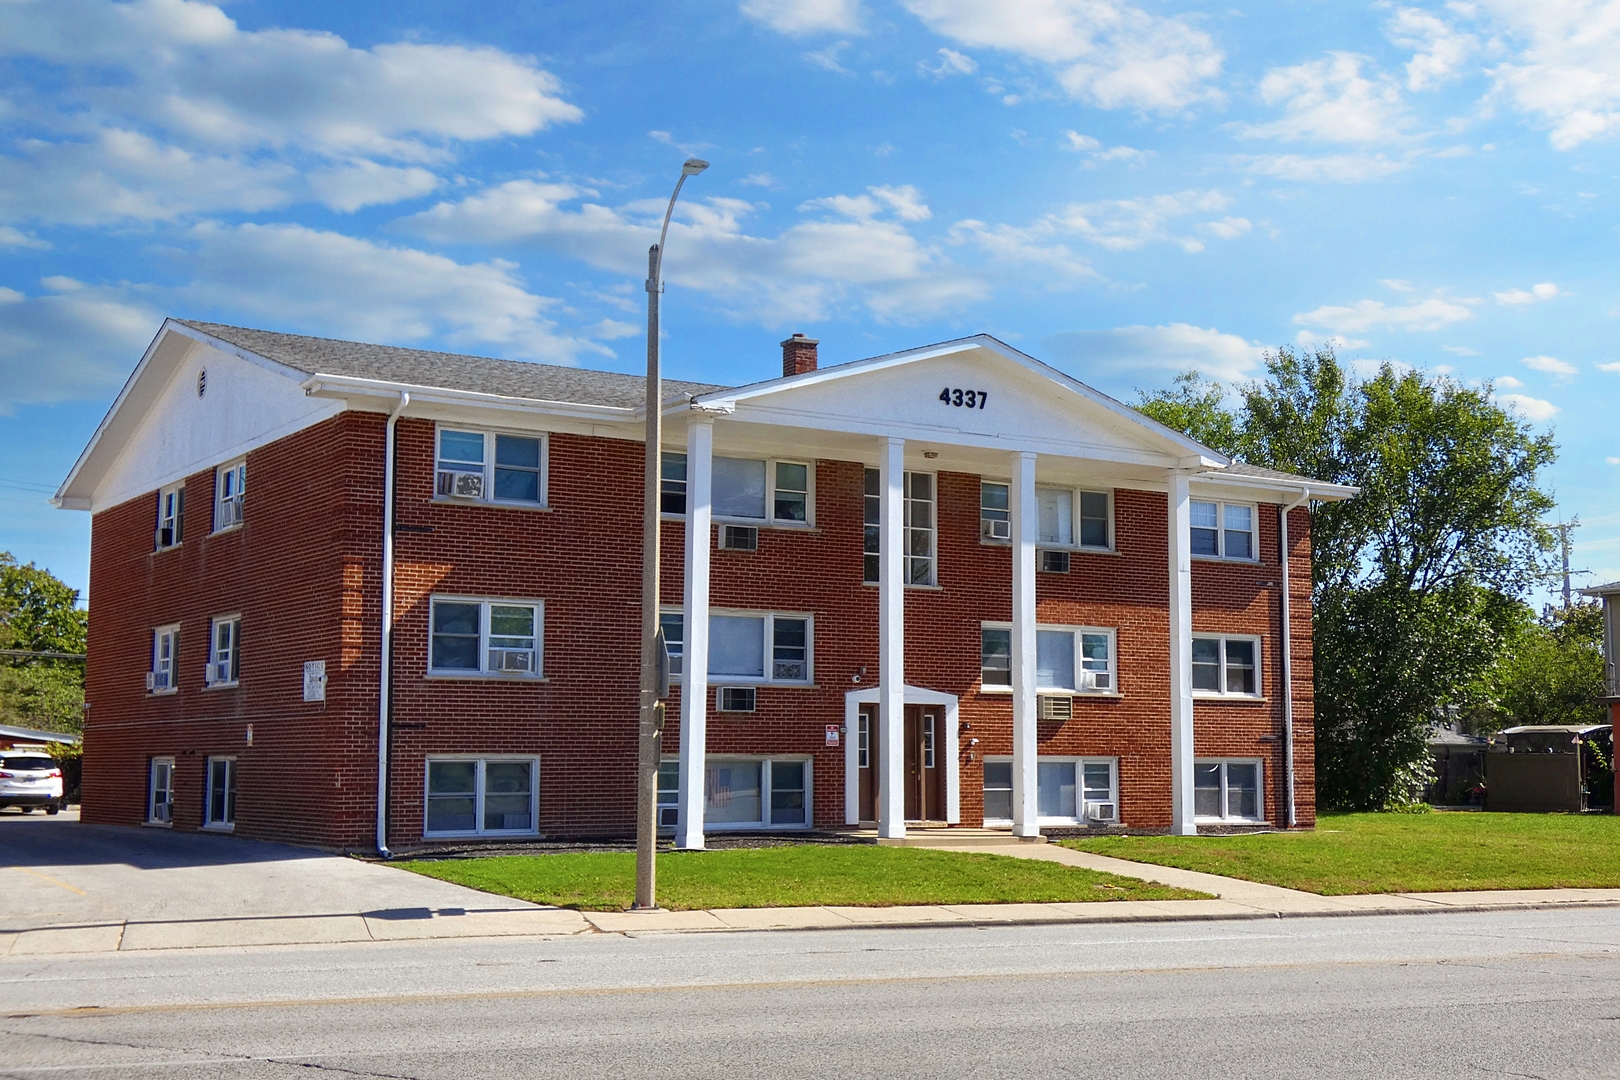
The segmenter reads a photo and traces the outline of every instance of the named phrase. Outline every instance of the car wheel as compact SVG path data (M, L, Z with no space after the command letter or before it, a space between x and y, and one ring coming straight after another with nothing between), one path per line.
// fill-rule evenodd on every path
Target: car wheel
M22 806L20 808L22 813L27 814L32 814L34 807L30 806Z
M47 815L54 816L60 812L61 808L60 804L51 804L47 805L46 810Z

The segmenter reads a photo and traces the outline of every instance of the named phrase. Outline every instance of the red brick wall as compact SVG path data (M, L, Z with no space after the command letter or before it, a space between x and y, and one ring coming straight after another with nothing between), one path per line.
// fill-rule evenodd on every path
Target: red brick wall
M373 841L383 416L349 412L250 454L245 526L210 537L212 472L189 479L186 541L178 551L152 552L155 496L148 495L95 515L84 820L132 825L143 818L148 756L177 758L175 828L196 828L202 817L203 759L230 752L239 757L238 833L338 847L365 848ZM623 834L633 827L642 448L634 442L560 434L550 436L548 510L433 502L433 422L399 421L390 844L421 844L425 757L437 753L520 753L540 756L540 826L547 835ZM824 746L824 725L844 722L844 696L863 666L871 686L877 669L877 588L862 584L863 466L854 462L818 461L814 529L761 529L758 552L713 552L711 602L718 607L812 612L815 686L761 686L755 714L709 717L709 752L811 755L815 824L843 824L845 748ZM1073 721L1040 725L1041 754L1119 757L1123 822L1137 828L1169 825L1169 747L1166 501L1162 493L1121 490L1115 493L1116 554L1074 554L1069 575L1038 575L1038 621L1117 628L1119 698L1078 698ZM1010 548L979 542L979 476L938 474L939 588L906 590L907 682L960 697L962 822L982 821L982 757L1011 752L1011 699L979 691L979 623L1010 619ZM1261 635L1265 700L1196 703L1196 753L1264 759L1268 820L1284 821L1277 588L1277 512L1260 507L1260 564L1194 563L1194 628ZM544 601L544 681L426 678L429 600L435 593ZM1290 517L1300 822L1314 821L1308 513ZM243 612L242 687L202 690L209 616ZM182 622L179 694L145 694L153 626ZM663 603L681 604L684 522L664 522ZM328 660L328 701L301 702L301 662ZM679 747L679 687L669 704L668 753Z

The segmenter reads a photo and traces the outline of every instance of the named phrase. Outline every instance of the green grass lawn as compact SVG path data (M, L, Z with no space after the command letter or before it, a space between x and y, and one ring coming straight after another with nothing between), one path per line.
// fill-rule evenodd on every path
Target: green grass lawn
M673 910L833 905L844 906L1189 899L1204 898L1202 894L1047 862L984 854L859 845L805 845L660 854L658 858L658 903ZM543 904L602 911L628 910L634 898L634 853L573 853L564 854L402 862L402 868L473 888Z
M1315 831L1215 837L1110 837L1062 841L1064 846L1119 858L1229 876L1327 895L1507 889L1620 887L1620 818L1613 815L1557 815L1438 812L1426 814L1322 814Z

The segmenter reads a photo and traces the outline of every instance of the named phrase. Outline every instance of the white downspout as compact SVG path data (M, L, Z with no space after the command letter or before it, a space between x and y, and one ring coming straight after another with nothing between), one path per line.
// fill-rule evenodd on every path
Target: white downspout
M1286 506L1279 506L1280 522L1280 573L1282 593L1281 670L1283 688L1285 769L1287 796L1287 814L1289 827L1297 826L1294 741L1294 700L1292 679L1290 598L1288 516L1292 510L1309 501L1311 492L1305 487L1299 499Z
M379 696L378 772L377 795L376 846L378 853L386 859L393 855L387 847L386 823L389 769L389 737L393 588L396 427L398 419L410 402L410 393L400 392L398 403L387 419L385 443L385 494L384 505Z

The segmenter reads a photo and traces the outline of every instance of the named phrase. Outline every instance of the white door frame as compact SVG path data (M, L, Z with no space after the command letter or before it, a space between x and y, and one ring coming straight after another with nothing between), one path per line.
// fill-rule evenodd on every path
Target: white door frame
M944 755L945 777L946 819L948 824L960 824L958 696L906 684L903 697L905 705L943 705L945 710L943 744L938 751ZM847 825L859 825L859 808L858 728L860 705L879 703L879 686L873 686L845 692L845 816Z

